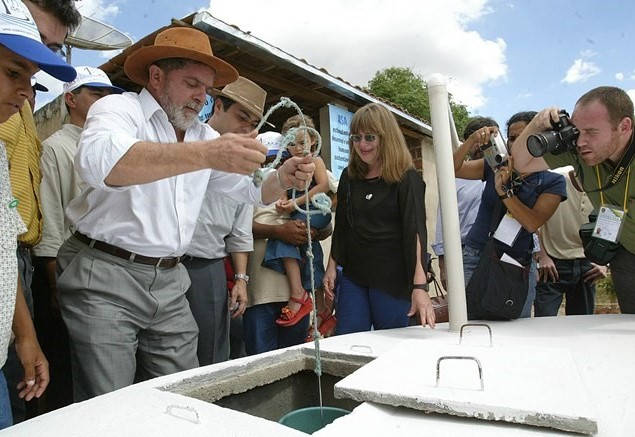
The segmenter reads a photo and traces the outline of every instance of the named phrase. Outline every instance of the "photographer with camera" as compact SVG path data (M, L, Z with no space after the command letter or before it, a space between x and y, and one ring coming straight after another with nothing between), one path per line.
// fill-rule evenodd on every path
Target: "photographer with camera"
M635 293L632 285L635 281L635 223L631 209L635 195L635 185L632 173L634 148L633 143L633 103L626 92L616 87L598 87L584 94L577 102L570 121L564 111L559 112L557 108L547 108L539 113L518 138L519 147L515 148L513 153L515 166L519 171L538 171L572 164L584 189L596 210L589 217L590 222L582 226L580 232L586 257L592 262L602 265L609 264L620 307L622 313L635 313Z
M529 317L535 293L535 272L529 272L532 261L532 252L534 245L532 234L553 214L561 201L566 198L565 182L563 176L543 171L532 173L517 173L512 170L512 157L507 155L507 148L511 149L514 140L534 116L536 112L521 112L511 117L507 124L508 134L511 140L506 148L494 120L487 126L481 127L474 131L454 154L455 176L466 179L480 179L486 182L476 220L467 236L463 252L463 258L465 282L467 287L481 259L483 250L490 237L491 230L495 229L494 237L496 251L499 258L525 268L530 279L525 301L520 317ZM481 159L465 161L466 154L477 149L481 149L485 157ZM496 143L503 143L502 150Z

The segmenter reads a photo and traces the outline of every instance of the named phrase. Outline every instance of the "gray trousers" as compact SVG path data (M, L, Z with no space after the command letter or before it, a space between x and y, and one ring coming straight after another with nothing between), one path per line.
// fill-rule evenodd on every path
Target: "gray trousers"
M57 259L58 276L57 285L61 313L69 332L74 398L77 402L130 385L135 381L135 373L139 379L147 379L197 367L196 346L198 331L184 294L190 284L187 270L181 265L168 269L134 263L111 255L83 244L74 237L70 237L60 248Z
M229 340L229 332L230 321L228 292L223 259L209 259L185 257L183 262L190 276L191 285L186 294L193 315L199 329L198 346L197 352L199 363L202 366L229 360L230 345Z
M635 254L628 251L623 247L620 247L615 257L611 260L610 265L611 274L616 292L621 312L625 314L635 314Z

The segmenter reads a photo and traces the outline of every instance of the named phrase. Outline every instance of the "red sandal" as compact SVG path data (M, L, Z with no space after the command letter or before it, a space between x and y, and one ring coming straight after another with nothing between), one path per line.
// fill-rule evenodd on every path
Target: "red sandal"
M280 317L276 320L276 324L283 327L292 326L296 324L303 318L310 313L313 308L313 302L306 291L303 299L296 298L292 296L290 298L291 301L298 303L301 305L299 309L294 312L287 306L282 308Z
M320 323L318 327L318 331L321 338L325 338L331 334L336 325L337 320L334 314L326 310L316 316L320 318ZM313 333L313 327L310 325L307 337L304 342L311 342L314 340Z

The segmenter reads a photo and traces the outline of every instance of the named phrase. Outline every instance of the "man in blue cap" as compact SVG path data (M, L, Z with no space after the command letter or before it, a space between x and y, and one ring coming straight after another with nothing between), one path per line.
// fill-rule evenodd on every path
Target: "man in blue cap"
M17 260L16 256L17 236L26 230L16 208L18 202L13 196L10 185L6 150L3 145L0 150L0 302L0 365L4 365L12 330L15 336L15 346L24 370L24 377L18 387L20 397L29 400L42 394L46 388L49 379L48 364L39 346L17 274ZM42 43L33 18L23 3L18 0L0 0L0 123L7 121L11 116L19 112L25 101L32 93L31 77L40 69L61 80L67 81L76 78L75 70L64 62ZM0 429L12 425L12 416L4 374L0 371Z

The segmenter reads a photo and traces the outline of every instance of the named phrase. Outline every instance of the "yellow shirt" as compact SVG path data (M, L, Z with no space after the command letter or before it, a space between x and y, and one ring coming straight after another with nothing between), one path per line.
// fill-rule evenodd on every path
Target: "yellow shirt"
M40 166L41 145L37 137L35 123L29 103L25 102L19 113L15 114L4 123L0 124L0 138L5 144L9 166L10 179L13 193L19 202L17 209L23 221L27 227L27 232L18 236L18 241L31 246L36 244L41 239L42 219L41 208L39 200L39 188L41 180Z

